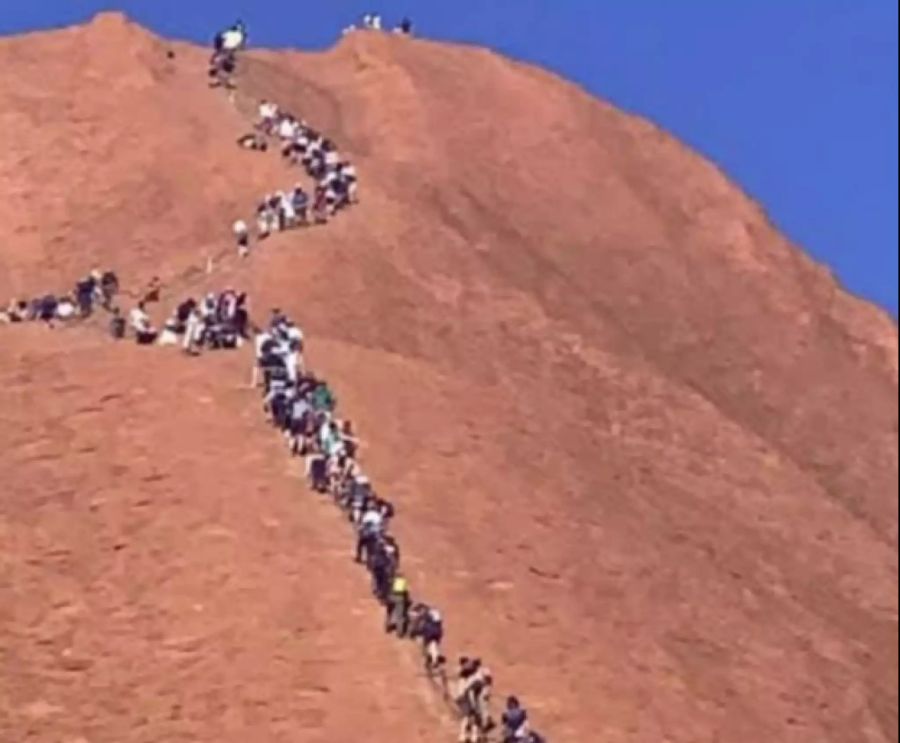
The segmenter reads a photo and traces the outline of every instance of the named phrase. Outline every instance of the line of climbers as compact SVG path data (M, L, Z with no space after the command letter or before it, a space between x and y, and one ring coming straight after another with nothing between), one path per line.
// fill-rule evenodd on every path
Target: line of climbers
M268 150L268 137L274 137L280 141L282 158L291 165L301 166L316 185L311 199L300 183L288 190L265 195L257 207L255 218L257 240L263 240L275 232L313 224L324 224L339 211L358 202L358 180L356 167L340 154L333 141L275 103L263 99L258 106L259 118L254 127L255 131L239 138L238 145L244 148L264 152ZM240 256L246 257L250 251L250 230L245 220L237 220L232 227Z
M445 656L442 651L445 624L439 610L413 598L407 577L401 571L401 548L389 529L396 512L395 506L377 493L358 462L360 443L351 421L336 417L337 400L328 383L308 370L304 361L304 333L278 309L273 311L268 327L257 332L254 344L256 356L250 385L262 388L264 414L281 433L292 456L303 458L305 475L311 490L331 499L343 511L355 534L354 559L368 568L373 594L385 610L385 632L420 642L426 675L448 693ZM238 144L246 149L267 152L269 136L280 139L282 156L293 164L301 164L318 184L312 209L314 222L327 222L327 216L356 200L357 177L352 165L343 161L331 141L273 103L262 100L254 132L239 139ZM485 742L492 731L499 729L503 743L547 743L541 735L530 729L528 713L515 696L508 698L498 726L490 711L494 676L479 658L460 657L453 699L460 716L459 740L463 743ZM280 192L266 197L257 210L257 237L261 240L273 232L309 222L309 201L300 185L290 192ZM217 37L216 54L227 54L228 89L237 64L237 52L246 46L246 30L240 22ZM232 226L241 256L249 254L249 228L240 220ZM381 16L370 14L363 18L363 28L381 30ZM406 19L397 30L411 34L412 24Z
M395 506L377 493L358 461L360 442L351 421L337 418L337 399L326 381L309 371L304 361L304 333L280 311L275 309L266 328L256 328L251 386L262 388L264 413L282 435L292 456L304 458L304 469L310 488L341 507L355 534L354 559L368 568L373 594L385 609L385 632L420 642L426 675L450 695L443 650L444 622L440 610L414 598L401 566L401 550L389 527L396 514ZM161 283L155 276L129 314L130 327L138 344L181 345L186 353L195 354L202 350L240 349L254 327L250 320L246 295L228 289L220 294L209 294L200 302L188 298L177 306L159 333L145 310L148 303L160 300ZM547 743L546 739L531 729L527 711L515 696L508 697L498 725L491 713L493 675L479 658L461 657L452 696L460 717L460 743L481 743L497 730L503 743ZM89 318L97 301L112 313L111 332L116 339L126 336L126 324L113 300L120 287L114 273L94 271L75 287L72 318ZM27 319L58 319L60 301L53 297L54 309L49 301L15 302L0 317L14 323ZM233 70L237 52L246 45L246 28L239 22L216 37L216 55L229 54ZM292 119L267 103L261 124L265 133ZM292 135L287 141L296 145Z
M396 513L394 505L378 494L359 462L360 443L352 421L337 417L337 399L326 381L308 370L304 361L304 332L277 308L272 314L268 327L255 336L256 357L251 382L252 387L262 386L263 409L272 425L279 430L292 456L305 458L305 475L311 490L331 499L342 510L355 533L354 561L365 565L370 573L372 594L385 609L385 632L420 642L426 675L446 687L446 660L441 648L444 635L444 621L439 611L425 602L414 600L409 583L402 570L400 546L389 530ZM494 677L479 658L462 657L459 662L454 698L460 713L460 743L481 743L497 726L490 709ZM546 743L545 739L530 728L527 712L516 697L509 697L499 724L503 743Z

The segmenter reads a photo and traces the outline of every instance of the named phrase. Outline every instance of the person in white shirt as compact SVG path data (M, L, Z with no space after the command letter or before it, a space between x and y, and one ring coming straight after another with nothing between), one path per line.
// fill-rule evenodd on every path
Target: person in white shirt
M222 49L229 52L234 52L243 48L246 40L246 31L242 23L239 22L234 26L228 29L221 34L221 41Z
M140 302L137 306L132 309L130 313L130 324L133 330L138 344L143 345L151 345L156 341L157 333L153 326L149 316L146 312L144 303Z
M55 313L57 318L61 320L68 320L75 316L77 309L75 303L68 297L63 297L58 302Z
M165 323L159 337L158 344L162 346L174 346L179 344L179 328L180 324L178 319L177 314L173 314Z
M259 106L260 128L270 134L273 130L277 121L279 112L277 104L272 103L263 99Z
M235 221L232 227L232 231L235 237L238 249L238 252L241 257L246 257L250 254L249 241L249 229L247 225L244 221L239 219Z
M289 194L281 193L280 206L283 216L284 228L290 228L295 226L296 222L296 211L292 200Z
M278 135L283 140L293 140L298 132L298 126L296 121L293 117L287 116L282 119L278 127Z
M384 517L379 511L370 506L361 517L359 525L356 554L356 561L362 563L376 541L383 534L384 528Z
M294 385L298 380L299 375L303 370L303 360L302 356L303 344L303 334L301 330L292 323L289 323L285 332L285 342L282 346L282 353L289 380Z
M190 313L186 323L183 341L183 348L186 353L193 354L197 354L205 327L204 321L198 309L194 308Z

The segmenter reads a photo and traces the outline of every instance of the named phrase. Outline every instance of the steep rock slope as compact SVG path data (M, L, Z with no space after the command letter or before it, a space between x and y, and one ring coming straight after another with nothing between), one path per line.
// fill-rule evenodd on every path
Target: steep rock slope
M524 693L549 732L565 741L897 741L897 331L887 316L842 292L829 275L780 237L759 209L714 168L648 123L615 110L549 75L479 50L371 34L354 35L324 54L252 52L244 63L236 106L204 87L202 50L163 42L118 17L103 16L90 26L0 42L8 75L0 83L2 134L18 145L0 155L1 218L11 234L1 249L0 291L39 291L97 261L114 264L136 283L157 272L184 289L206 257L227 246L228 223L260 194L295 178L275 160L233 148L253 100L270 96L331 134L359 165L364 203L325 228L274 239L245 266L228 259L210 280L250 288L259 308L281 304L301 319L312 340L313 363L336 382L343 404L365 431L368 467L401 508L400 528L415 583L449 609L453 647L485 653L505 684ZM221 455L242 462L234 477L256 478L284 464L263 434L233 430L216 439ZM172 388L183 366L171 358L164 379L147 377L162 413L173 406L198 427L204 403ZM54 338L53 350L66 374L91 374L85 360ZM38 524L4 505L6 528L26 542ZM424 702L400 707L410 718L409 740L431 740L414 728L431 713ZM3 469L32 484L35 467L5 453ZM15 354L22 339L6 332L3 352L14 369L33 363ZM327 517L296 503L296 519L327 531ZM195 490L173 478L173 508L185 508ZM225 636L206 649L225 658L245 638ZM212 400L234 385L230 377L203 381ZM200 695L218 682L200 672L184 682ZM382 685L397 669L375 656L370 662ZM200 467L196 488L214 493L220 481ZM99 462L123 434L112 429L93 455ZM55 405L48 394L20 414L38 416ZM247 446L264 447L259 462L237 457ZM297 544L298 561L318 559L308 544ZM104 376L120 363L104 352Z

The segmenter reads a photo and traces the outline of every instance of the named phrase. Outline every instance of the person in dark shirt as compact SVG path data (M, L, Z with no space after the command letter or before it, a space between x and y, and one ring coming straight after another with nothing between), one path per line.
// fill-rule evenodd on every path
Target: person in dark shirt
M124 338L126 331L126 320L122 317L121 312L117 307L113 311L113 316L110 322L110 335L115 340L120 340Z
M90 316L93 311L93 303L97 287L97 283L93 276L89 277L77 283L75 293L77 302L81 316L85 318Z
M520 701L516 697L512 696L507 699L506 710L502 716L503 734L503 743L521 743L526 740L528 733L528 717L527 712L521 705Z

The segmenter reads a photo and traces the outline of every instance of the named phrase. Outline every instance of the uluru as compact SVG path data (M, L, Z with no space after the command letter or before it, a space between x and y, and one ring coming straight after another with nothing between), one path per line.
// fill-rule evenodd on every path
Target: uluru
M544 70L478 48L371 30L349 32L325 52L241 50L231 90L209 86L207 48L158 36L118 13L104 13L85 25L0 39L0 225L0 302L64 291L94 267L116 269L124 312L154 277L163 288L148 312L160 327L181 300L231 288L247 295L252 319L263 325L275 307L303 328L305 363L328 383L358 432L360 461L377 489L397 508L391 524L413 594L442 609L450 681L460 656L482 657L494 676L494 717L514 693L549 743L898 743L898 333L886 312L844 290L830 272L778 232L763 209L714 165L659 128ZM389 637L366 570L353 562L353 531L332 499L307 488L303 457L291 456L250 386L254 347L194 354L111 339L101 310L83 321L0 324L0 741L7 743L256 743L381 741L432 743L457 739L456 705L425 676L416 644ZM309 180L271 145L264 153L235 145L250 131L260 101L273 101L327 135L359 172L359 201L322 224L274 233L241 258L232 246L234 220L252 222L261 196Z

